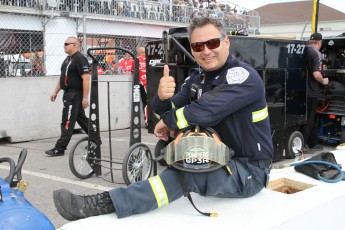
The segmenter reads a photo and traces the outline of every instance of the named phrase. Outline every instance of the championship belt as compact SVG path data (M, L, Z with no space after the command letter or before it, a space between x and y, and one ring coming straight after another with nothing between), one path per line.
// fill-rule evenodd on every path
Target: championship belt
M163 158L167 164L179 170L191 172L207 172L215 170L225 165L233 155L233 151L230 151L228 147L223 143L221 141L217 133L212 128L201 128L198 126L187 130L181 131L173 141L166 146Z

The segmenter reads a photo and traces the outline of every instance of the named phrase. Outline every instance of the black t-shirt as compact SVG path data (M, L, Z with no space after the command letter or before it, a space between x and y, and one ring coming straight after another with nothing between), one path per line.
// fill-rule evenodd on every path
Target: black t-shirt
M322 55L320 51L310 46L308 48L308 96L312 97L316 97L321 91L322 89L322 85L320 82L316 81L313 75L313 72L320 71L321 73L322 67Z
M81 77L84 73L89 73L89 64L87 59L84 55L79 52L75 52L72 56L68 56L64 61L61 66L60 85L61 89L65 90L72 89L82 89L83 87L83 81Z

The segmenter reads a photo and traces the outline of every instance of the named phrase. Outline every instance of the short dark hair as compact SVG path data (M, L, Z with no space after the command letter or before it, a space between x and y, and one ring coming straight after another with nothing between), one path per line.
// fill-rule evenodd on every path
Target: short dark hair
M193 18L188 28L188 36L190 41L191 39L191 35L193 31L197 28L204 26L208 24L212 24L213 25L221 32L222 36L227 36L225 28L223 24L218 20L213 18L205 17L196 17L194 18Z

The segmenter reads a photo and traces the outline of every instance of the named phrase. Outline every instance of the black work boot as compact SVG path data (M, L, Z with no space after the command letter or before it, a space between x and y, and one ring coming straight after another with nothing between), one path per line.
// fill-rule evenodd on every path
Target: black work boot
M46 154L52 156L63 156L64 154L64 150L60 150L53 148L53 149L45 151Z
M98 215L107 214L115 212L115 210L111 200L108 192L99 193L92 195L86 195L82 196L76 195L72 193L65 189L62 189L53 191L53 196L55 205L57 209L61 216L67 220L71 221Z

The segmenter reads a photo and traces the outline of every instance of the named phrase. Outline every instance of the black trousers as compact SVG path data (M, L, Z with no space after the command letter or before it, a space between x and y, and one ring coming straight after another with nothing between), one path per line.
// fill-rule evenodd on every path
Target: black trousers
M143 105L143 111L145 111L145 107L147 106L147 93L145 88L144 85L140 84L140 94Z
M147 99L147 92L144 86L145 85L140 84L140 94L143 106L143 110L146 126L148 123L148 116Z
M318 114L316 113L318 106L318 98L314 97L308 97L307 100L307 106L308 110L307 119L307 124L304 130L304 134L303 134L305 142L309 147L312 147L316 145L317 143L318 122Z
M73 134L76 122L80 125L80 127L84 130L87 135L88 133L88 118L86 117L84 108L82 106L83 93L82 90L67 90L64 92L63 99L62 122L61 123L61 134L60 138L56 141L55 149L62 150L66 150L69 143Z

